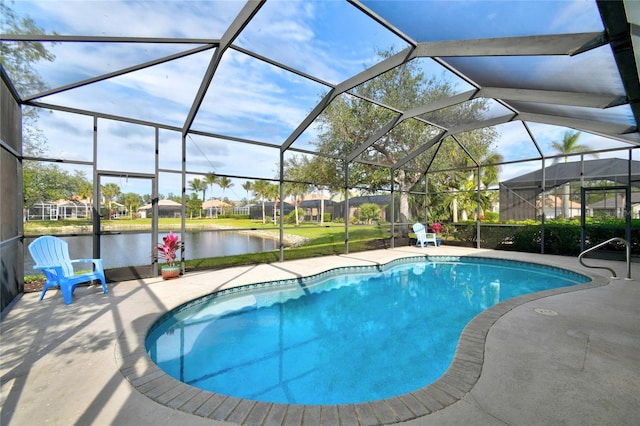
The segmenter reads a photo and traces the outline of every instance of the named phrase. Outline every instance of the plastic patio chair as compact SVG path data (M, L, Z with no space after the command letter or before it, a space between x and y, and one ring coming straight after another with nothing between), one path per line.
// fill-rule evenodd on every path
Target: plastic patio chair
M46 277L46 281L39 300L43 299L47 290L52 287L59 287L66 305L72 303L72 295L75 289L79 284L96 280L100 280L102 284L103 293L108 294L102 259L79 259L71 260L69 254L67 242L59 238L51 236L41 236L33 241L28 247L31 255L36 264L33 268L43 271ZM75 273L73 263L92 263L92 271L83 273Z
M435 247L438 247L437 239L435 233L427 233L425 225L419 223L413 224L413 230L416 236L416 246L419 245L423 248L431 242L433 243Z

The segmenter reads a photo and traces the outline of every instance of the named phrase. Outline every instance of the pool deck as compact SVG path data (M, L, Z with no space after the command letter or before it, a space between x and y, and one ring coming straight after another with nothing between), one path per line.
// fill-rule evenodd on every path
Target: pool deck
M50 290L40 303L36 293L24 294L3 312L1 323L0 366L2 380L0 425L226 425L235 424L268 425L368 425L395 423L413 425L640 425L640 264L632 263L632 280L608 280L608 271L582 268L576 258L442 246L430 248L406 247L203 272L191 272L176 280L149 279L110 283L107 296L96 286L77 288L72 305L65 305L57 290ZM196 390L163 375L144 353L144 334L162 313L199 296L245 284L311 275L340 266L385 264L397 258L423 255L482 256L536 262L583 272L595 277L594 283L575 289L547 292L500 304L475 318L464 331L452 368L433 385L401 397L365 404L320 407L255 403ZM588 263L611 266L620 278L626 276L626 263L587 259Z

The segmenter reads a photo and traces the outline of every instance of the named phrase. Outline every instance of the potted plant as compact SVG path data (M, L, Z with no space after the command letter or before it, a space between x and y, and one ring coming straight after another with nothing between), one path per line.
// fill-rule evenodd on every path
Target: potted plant
M440 236L441 233L443 228L443 225L438 222L435 222L431 224L431 228L436 235L436 241L438 246L440 246L442 240Z
M178 277L180 273L180 266L176 266L175 262L176 258L176 252L182 246L177 236L171 230L168 235L162 238L164 242L156 247L158 254L167 262L161 267L161 271L163 279L169 279Z

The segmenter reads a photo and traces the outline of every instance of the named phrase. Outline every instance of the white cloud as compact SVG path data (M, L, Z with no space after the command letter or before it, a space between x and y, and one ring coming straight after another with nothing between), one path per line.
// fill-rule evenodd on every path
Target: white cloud
M18 7L26 12L48 31L56 31L61 34L72 35L155 37L220 38L227 26L243 6L243 2L223 1L191 1L187 2L177 1L132 2L126 1L87 1L63 0L61 1L49 1L17 2Z
M593 1L589 0L573 0L569 1L557 2L565 7L559 11L561 12L554 16L550 24L550 30L559 33L573 33L603 30L602 22Z

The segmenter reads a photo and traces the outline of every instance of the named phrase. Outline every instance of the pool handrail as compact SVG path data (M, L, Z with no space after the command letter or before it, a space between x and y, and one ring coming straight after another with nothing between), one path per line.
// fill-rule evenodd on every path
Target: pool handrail
M626 247L626 259L627 275L625 280L631 280L631 266L630 262L631 252L631 247L630 243L626 240L622 238L618 237L614 237L607 240L581 252L578 257L579 263L583 266L589 268L596 268L605 269L611 272L613 279L618 279L615 271L611 268L604 266L600 266L588 265L583 262L582 258L588 253L597 249L614 241L618 241L624 243Z

